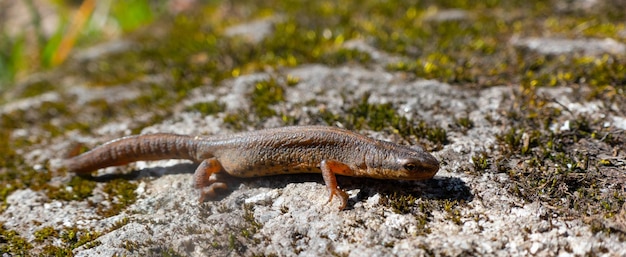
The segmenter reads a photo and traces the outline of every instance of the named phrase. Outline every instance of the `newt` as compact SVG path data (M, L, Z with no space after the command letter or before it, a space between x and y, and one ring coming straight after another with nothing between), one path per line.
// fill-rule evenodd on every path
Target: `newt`
M347 205L348 195L338 187L335 175L400 180L421 180L433 178L439 168L438 160L419 146L411 147L374 139L341 128L326 126L290 126L226 135L204 136L196 136L162 133L129 136L111 141L80 155L65 160L64 164L68 171L81 174L89 173L102 168L127 164L131 162L168 159L187 159L199 164L194 174L195 188L200 189L200 201L214 197L217 189L227 189L227 184L211 175L224 172L236 177L250 177L302 173L321 173L326 186L330 194L328 203L336 196L341 200L340 211Z

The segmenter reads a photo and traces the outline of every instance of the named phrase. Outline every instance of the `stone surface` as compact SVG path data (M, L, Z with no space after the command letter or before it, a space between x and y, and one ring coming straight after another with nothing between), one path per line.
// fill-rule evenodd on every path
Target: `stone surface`
M62 229L73 227L101 233L95 246L82 246L72 251L77 256L133 256L160 255L171 252L187 256L333 256L419 256L423 255L452 256L482 255L493 256L572 256L593 255L626 256L626 243L613 234L599 233L583 220L559 216L552 211L555 207L540 201L528 202L504 187L512 181L506 172L469 172L474 157L482 153L498 155L496 136L510 128L495 125L491 120L505 120L512 99L520 93L516 84L480 88L466 87L418 78L407 78L406 74L385 69L387 64L401 59L358 40L346 42L345 47L371 53L374 63L368 66L349 64L333 67L320 64L309 64L273 71L253 73L226 80L216 85L208 84L195 88L171 107L172 114L142 129L141 133L168 132L197 135L227 134L235 131L223 121L226 115L251 108L250 94L259 80L289 75L300 79L296 85L285 88L285 100L273 107L296 119L296 124L325 124L319 115L323 110L341 113L348 102L357 102L369 94L368 103L377 104L391 103L401 115L448 129L454 126L457 118L469 117L475 125L464 133L450 129L448 135L450 143L432 152L441 162L441 168L435 179L418 182L388 181L341 177L338 183L350 196L348 209L337 212L337 201L326 203L328 195L320 174L304 174L242 179L232 178L231 190L213 201L198 203L198 191L193 188L192 176L195 166L186 161L167 160L135 163L125 167L104 169L97 173L101 178L133 170L131 181L137 184L137 201L112 217L101 217L96 209L116 202L105 198L104 187L107 182L98 182L93 195L82 201L51 200L41 191L21 189L9 194L0 221L4 228L16 231L30 242L35 240L34 232L46 226ZM20 154L33 167L58 164L72 143L79 142L92 146L117 137L130 134L135 122L150 119L150 113L110 121L94 129L95 135L85 135L70 131L41 143L34 149L20 149ZM124 100L139 98L144 92L121 85L103 88L89 87L78 78L66 78L59 90L24 99L8 100L0 106L0 114L24 110L50 102L63 103L68 95L72 96L71 104L80 105L98 99L113 105ZM538 93L553 100L551 104L565 107L567 112L554 121L554 131L565 131L578 116L599 113L609 127L626 129L624 113L614 112L602 100L582 99L569 87L541 88ZM525 47L543 54L571 54L581 51L587 54L624 54L624 45L612 39L576 39L531 38L511 40L511 47ZM97 60L100 56L130 49L133 42L121 41L106 44L75 55L76 60ZM248 34L255 43L271 31L271 24L261 21L234 27L228 32L233 35ZM394 212L384 201L392 192L416 197L409 214ZM217 101L225 106L223 111L209 116L185 109L194 103ZM598 218L623 231L626 218L626 207L622 207L622 212L609 220ZM389 141L403 141L391 133L362 130L362 134ZM617 158L616 177L624 179L624 154L616 156L607 153L608 158ZM434 20L465 19L465 12L453 10ZM261 121L261 127L271 127L283 124L278 116ZM450 212L431 203L462 202ZM24 128L13 131L13 137L25 137L34 131ZM71 180L72 174L52 178L51 184ZM156 83L167 83L161 77L141 78ZM42 246L35 244L35 251L41 251ZM511 166L524 166L521 161ZM345 126L337 121L333 126ZM315 105L301 106L314 101Z
M421 183L387 181L388 185L403 188L416 187L428 191L428 187L468 187L474 199L461 209L461 225L452 224L441 211L434 211L427 227L432 231L424 236L416 236L420 230L418 220L411 215L395 214L377 202L381 195L371 188L372 182L363 183L359 178L341 185L349 190L351 208L338 213L335 202L326 205L327 194L320 175L280 176L245 181L222 199L202 204L197 203L197 193L191 185L193 166L176 167L176 162L153 162L136 164L139 169L159 169L164 174L141 183L138 201L120 215L101 220L82 202L63 203L56 201L43 204L45 196L29 190L17 190L8 199L9 206L0 219L8 227L21 231L32 231L43 226L77 226L98 230L106 228L123 218L130 220L127 224L98 238L99 246L74 251L79 256L131 255L137 252L128 250L129 241L136 245L140 252L163 245L190 256L201 256L225 253L231 236L244 253L314 256L336 254L353 256L412 255L435 251L441 254L458 255L464 253L507 255L547 254L569 246L574 254L586 254L603 247L614 253L624 253L624 244L613 237L598 237L577 220L564 220L553 216L549 225L543 218L545 207L538 203L523 203L493 182L507 177L476 177L457 172L457 167L464 165L471 156L493 144L499 128L491 127L481 118L488 114L496 116L502 97L511 93L511 87L496 87L483 90L477 94L434 81L401 81L396 74L357 67L331 68L319 65L293 68L284 72L300 77L300 84L287 90L286 109L297 110L288 106L314 98L329 108L340 108L341 100L336 96L348 94L358 98L367 91L376 97L371 102L392 102L407 112L418 113L424 119L442 124L451 123L451 118L433 114L431 110L436 104L452 113L463 113L467 109L477 125L465 135L453 134L451 144L433 154L445 162L435 179L425 184ZM228 133L219 119L200 117L194 113L182 113L146 129L143 133L160 132L175 132L187 134L209 134ZM252 82L267 75L253 74L226 81L221 88L200 88L185 101L194 102L198 99L220 99L234 109L246 105L229 99L244 99L241 94L255 86ZM555 88L564 103L578 104L570 109L584 113L593 103L580 102ZM241 231L254 229L251 221L243 219L247 207L260 227L250 238L242 237Z
M626 45L610 38L600 39L573 39L551 38L514 38L510 41L515 45L519 47L524 47L542 54L550 54L554 55L565 54L579 53L587 55L600 55L606 53L618 55L622 55L626 54Z

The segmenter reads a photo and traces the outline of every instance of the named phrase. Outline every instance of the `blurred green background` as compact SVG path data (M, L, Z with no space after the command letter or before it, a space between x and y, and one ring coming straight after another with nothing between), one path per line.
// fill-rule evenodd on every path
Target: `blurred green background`
M172 11L178 8L171 3L184 1L148 0L87 0L83 1L73 0L0 0L0 92L4 91L8 85L32 72L53 67L62 63L67 57L69 51L73 48L116 37L153 21L154 17L165 11Z

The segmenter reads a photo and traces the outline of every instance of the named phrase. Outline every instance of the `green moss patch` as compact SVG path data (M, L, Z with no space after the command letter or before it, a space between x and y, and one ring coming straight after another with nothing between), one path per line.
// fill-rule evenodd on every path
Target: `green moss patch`
M513 86L516 93L502 104L501 118L485 117L493 126L503 129L496 137L497 143L486 152L476 153L471 159L472 177L491 172L506 174L509 178L503 186L511 193L527 202L539 202L554 214L582 220L591 226L593 231L622 235L602 221L615 217L625 202L623 164L617 161L625 153L626 137L625 133L606 124L608 115L623 116L626 109L626 63L624 56L608 54L590 56L583 54L544 55L509 43L512 37L611 38L623 44L624 8L600 5L592 10L569 9L555 12L551 1L459 1L309 1L273 0L269 1L211 2L188 13L162 17L152 24L125 36L134 43L131 50L87 60L73 60L58 69L63 77L92 89L124 88L140 94L132 99L91 99L79 106L79 98L59 91L59 101L47 100L25 109L3 112L0 121L0 198L4 211L7 196L19 188L46 191L51 200L78 201L88 198L99 185L76 176L57 188L47 184L55 174L26 161L20 153L42 147L71 132L95 136L94 129L106 124L130 120L129 129L134 133L170 117L174 107L196 87L218 87L224 80L257 72L278 71L304 64L317 63L332 66L351 65L376 66L369 53L343 47L345 42L356 39L397 58L383 68L406 80L431 79L448 83L463 90L481 89L494 86ZM370 103L368 95L358 99L347 99L341 110L322 110L311 119L333 124L339 123L352 130L371 130L398 135L409 144L422 143L430 150L439 150L452 141L451 132L469 132L479 124L465 116L450 121L451 127L441 127L420 119L409 119L399 114L394 103ZM257 82L250 93L251 109L225 114L223 122L236 131L256 127L261 121L278 117L286 125L296 121L280 109L288 87L299 83L297 78L271 77ZM428 234L432 210L441 210L452 224L462 224L463 200L418 199L409 195L388 195L383 204L399 214L414 215L421 227L419 234ZM35 233L36 242L45 244L60 238L61 246L45 246L45 255L70 255L71 249L93 241L99 234L78 230L56 230L45 227ZM136 181L112 180L101 185L111 206L104 207L91 203L102 217L116 216L136 201ZM243 208L245 224L233 232L220 234L211 246L245 255L246 245L255 243L254 234L260 229L248 207ZM607 113L576 114L554 100L541 97L537 90L555 86L571 87L573 98L602 103ZM266 37L255 43L223 34L230 26L268 17L280 17ZM28 98L65 88L67 81L51 76L36 83L26 85L14 96ZM1 228L0 250L13 255L25 255L33 247L15 232ZM217 101L191 105L187 110L210 116L225 110ZM450 19L440 16L450 9L462 12L462 17ZM157 248L158 253L175 255L174 250ZM0 54L3 64L15 57ZM141 17L140 24L152 20L152 16ZM569 119L569 129L559 130L565 121ZM126 248L138 248L134 242L128 242ZM124 28L135 28L138 24L130 22ZM15 131L29 130L27 136ZM0 74L0 81L6 81L6 75ZM1 45L2 50L15 48Z
M446 219L458 225L463 223L462 218L469 218L463 216L460 212L462 206L466 205L466 201L459 199L450 199L426 200L420 199L410 194L399 194L395 192L392 194L387 194L380 198L380 204L389 207L394 213L411 215L416 219L418 228L417 235L423 236L431 233L431 229L429 225L433 218L433 211L440 211L444 213Z
M202 102L194 104L193 105L186 108L186 111L196 111L206 116L207 115L213 115L222 112L225 108L224 104L222 104L216 101L212 101L210 102Z
M365 95L356 103L348 106L343 114L339 114L323 110L320 114L321 118L328 124L340 123L348 129L354 130L369 129L376 131L386 131L400 135L409 142L413 142L420 139L426 139L433 147L438 149L449 142L446 130L439 127L433 127L422 121L411 120L398 114L395 107L391 103L381 104L372 104L368 102L369 95Z
M93 189L96 187L96 182L79 176L72 176L71 180L66 184L62 185L59 187L46 186L48 193L48 198L69 201L75 200L76 201L84 200L88 197L92 196Z
M46 256L73 256L72 250L81 246L83 246L88 249L99 245L99 242L93 241L102 235L96 232L85 230L86 229L69 228L58 230L51 227L44 227L34 232L37 242L45 244L44 245L41 250L40 254ZM60 245L55 244L60 240ZM58 241L54 239L60 239Z
M509 110L508 116L514 117L507 122L512 128L503 132L497 136L500 152L504 156L487 160L478 156L475 161L476 170L491 170L508 173L513 183L506 185L510 192L529 202L540 201L555 208L550 210L562 215L576 217L602 216L608 218L617 214L626 200L621 183L625 177L618 167L606 166L602 155L625 151L626 134L604 126L603 119L596 119L592 116L578 116L570 119L568 129L554 129L554 122L563 121L563 113L546 104L545 99L533 94L515 96L520 100L513 105L524 103L525 108ZM514 159L518 165L512 166L508 165L506 159ZM493 162L491 168L482 166L482 162Z
M107 208L101 205L94 204L98 209L97 213L102 216L107 217L113 216L119 214L123 210L129 205L134 203L137 197L135 191L137 187L137 183L124 179L116 179L109 182L104 185L103 191L107 194L107 198L111 203L110 207Z
M33 248L31 244L26 241L26 239L18 235L16 231L10 230L6 230L3 224L0 223L0 253L7 253L13 255L24 256L28 255L29 251Z
M270 79L257 82L252 93L251 98L253 108L257 116L261 119L265 119L273 116L277 113L269 106L284 101L284 91L283 87L279 84L275 78L270 78Z

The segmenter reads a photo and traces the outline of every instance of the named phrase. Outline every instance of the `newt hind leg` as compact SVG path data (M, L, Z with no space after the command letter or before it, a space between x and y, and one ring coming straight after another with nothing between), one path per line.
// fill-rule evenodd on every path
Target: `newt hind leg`
M227 189L228 187L226 183L217 180L214 175L224 170L222 166L217 159L213 158L203 160L197 168L194 174L194 186L196 189L200 189L200 193L199 202L201 203L208 199L215 197L216 193L215 192L216 189Z

